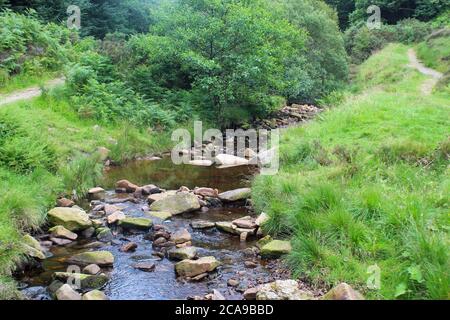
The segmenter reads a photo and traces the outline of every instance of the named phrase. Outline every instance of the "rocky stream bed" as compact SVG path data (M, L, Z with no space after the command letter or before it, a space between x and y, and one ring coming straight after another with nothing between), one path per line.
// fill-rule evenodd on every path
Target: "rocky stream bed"
M24 236L24 245L31 260L19 267L16 275L24 295L29 299L40 300L56 299L61 300L145 300L186 299L209 300L238 299L259 300L289 299L294 300L316 299L323 296L324 291L310 288L302 282L293 280L281 257L291 251L290 241L276 240L266 235L261 227L267 218L264 213L256 215L251 206L250 180L258 168L248 165L228 166L223 168L214 166L174 165L168 156L132 162L122 167L110 167L106 172L101 186L90 189L87 201L75 204L71 199L58 199L57 206L48 212L48 226L43 233ZM347 299L358 299L363 297L346 284L341 284L327 293L328 298Z

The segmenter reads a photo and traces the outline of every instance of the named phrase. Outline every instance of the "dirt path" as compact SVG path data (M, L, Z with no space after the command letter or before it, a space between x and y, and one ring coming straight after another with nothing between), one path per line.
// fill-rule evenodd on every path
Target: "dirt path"
M418 59L414 49L408 49L408 55L410 63L410 66L416 69L421 73L425 75L431 77L422 84L421 88L421 92L426 95L431 94L434 87L437 83L443 76L443 74L435 70L425 67Z
M26 89L20 90L4 95L0 95L0 106L15 102L22 100L27 100L36 97L40 96L42 93L40 87L34 86L36 87L31 87ZM44 84L46 88L52 88L61 85L65 82L65 78L57 78L48 81Z

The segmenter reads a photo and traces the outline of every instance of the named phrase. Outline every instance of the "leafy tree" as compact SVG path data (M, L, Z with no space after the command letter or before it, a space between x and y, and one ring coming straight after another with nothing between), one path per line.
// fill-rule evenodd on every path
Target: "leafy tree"
M159 13L157 22L151 30L152 36L139 37L131 41L135 56L133 69L149 82L175 89L192 89L200 92L208 98L209 113L216 114L220 124L226 115L250 109L252 114L264 113L275 105L275 100L269 97L284 95L288 92L292 95L298 95L303 81L309 77L305 72L291 72L293 68L305 62L304 53L306 36L304 31L293 26L288 21L270 11L265 0L181 0L176 3L165 5Z
M81 11L81 35L91 35L102 39L107 33L120 32L126 34L141 33L146 32L151 22L150 8L154 7L157 0L20 0L14 1L4 0L0 0L0 7L8 5L13 11L24 12L29 9L35 10L40 18L46 22L50 22L64 23L68 17L67 12L68 5L77 5Z
M310 76L310 85L304 88L300 95L289 97L294 100L304 101L307 98L317 98L335 89L347 79L348 69L347 55L345 50L343 37L338 27L336 13L321 0L305 0L301 1L293 0L280 0L280 3L284 4L285 15L291 22L299 28L307 30L308 34L306 56L308 63L304 65L297 66L298 72L302 70L307 70Z

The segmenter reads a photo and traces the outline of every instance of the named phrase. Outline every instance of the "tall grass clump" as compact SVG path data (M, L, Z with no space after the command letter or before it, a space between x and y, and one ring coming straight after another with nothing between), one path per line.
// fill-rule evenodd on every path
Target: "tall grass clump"
M288 129L281 139L281 167L278 175L257 177L253 184L253 201L257 210L266 212L270 218L264 229L277 237L290 239L294 250L287 258L295 276L308 279L313 285L328 288L340 282L348 282L372 299L447 299L450 278L448 244L450 195L449 170L448 103L449 95L439 89L427 97L419 89L426 78L408 66L407 47L400 45L390 45L359 67L356 84L361 92L344 100L304 127ZM373 265L381 269L381 287L373 290L367 286L368 271Z

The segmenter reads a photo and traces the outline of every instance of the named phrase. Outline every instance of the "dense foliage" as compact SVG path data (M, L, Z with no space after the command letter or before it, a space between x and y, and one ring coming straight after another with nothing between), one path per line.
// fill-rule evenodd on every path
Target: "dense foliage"
M38 74L46 70L58 70L67 60L67 52L66 47L70 45L70 32L66 29L61 28L54 24L42 25L35 16L18 15L9 11L6 11L0 14L0 80L7 78L12 75L25 72L29 75Z
M81 35L90 35L102 38L108 33L119 32L129 34L146 32L151 22L150 9L154 6L155 0L52 0L22 0L16 1L4 0L0 2L0 8L8 8L20 12L25 12L30 9L34 9L38 14L41 19L47 22L65 23L68 17L67 8L71 5L75 5L79 7L81 12Z

